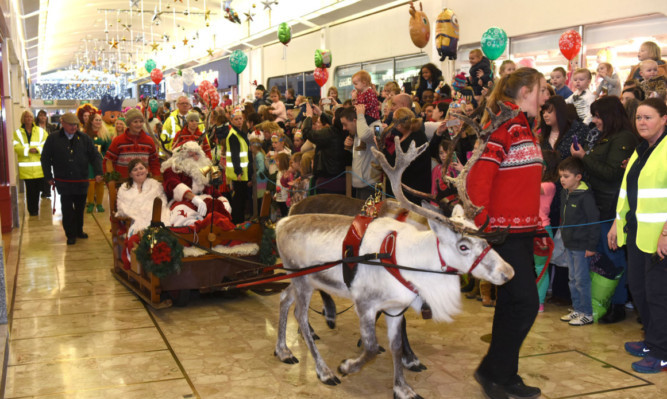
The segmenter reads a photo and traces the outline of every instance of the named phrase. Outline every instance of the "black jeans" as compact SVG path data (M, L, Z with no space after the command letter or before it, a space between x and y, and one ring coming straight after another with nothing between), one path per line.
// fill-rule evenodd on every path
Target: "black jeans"
M85 194L67 195L60 195L63 225L66 235L68 239L74 238L83 232L84 213L87 195Z
M539 302L537 289L533 255L533 234L509 234L504 243L500 245L494 246L494 250L507 262L514 268L515 274L511 280L498 288L497 299L492 330L492 339L488 352L479 367L480 374L493 382L503 385L518 383L518 359L521 346L531 328L538 313Z
M243 223L245 220L245 210L247 198L248 186L248 181L232 181L232 185L233 191L231 199L230 204L232 208L232 222L236 224Z
M645 342L651 351L650 356L667 361L667 258L662 260L656 256L644 252L636 247L636 231L628 231L627 239L628 261L628 283L633 299L641 318L645 331Z
M42 189L44 182L44 178L39 178L35 179L24 179L26 194L26 204L28 211L31 215L33 214L37 214L39 210L40 193Z

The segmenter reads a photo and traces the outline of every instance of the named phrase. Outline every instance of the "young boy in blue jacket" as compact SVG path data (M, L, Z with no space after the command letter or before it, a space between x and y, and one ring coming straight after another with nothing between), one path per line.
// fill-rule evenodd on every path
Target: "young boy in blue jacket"
M570 157L559 163L559 174L562 187L560 208L561 224L561 235L565 249L565 253L569 271L569 286L571 293L573 308L571 312L560 319L564 322L568 322L570 326L583 326L593 323L593 314L591 294L591 283L588 258L595 254L599 236L599 211L596 205L592 190L582 180L584 169L583 163L579 158Z

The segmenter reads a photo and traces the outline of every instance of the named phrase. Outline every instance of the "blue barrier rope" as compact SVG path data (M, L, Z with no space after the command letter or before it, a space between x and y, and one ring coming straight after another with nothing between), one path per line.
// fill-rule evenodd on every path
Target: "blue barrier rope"
M556 226L552 226L554 229L579 227L584 226L592 225L601 224L609 222L612 222L616 219L609 219L607 220L606 220L595 222L581 224L571 225Z
M306 191L310 192L315 190L316 188L327 184L348 173L356 177L369 187L375 189L375 185L371 184L361 177L352 171L344 171L332 178L308 189L309 190L292 190L295 191ZM553 226L551 227L559 229L564 228L570 228L601 224L612 222L616 219L611 219L595 222L579 224L571 225ZM380 190L384 196L391 198L396 198L382 190ZM267 178L267 180L275 184L277 183Z

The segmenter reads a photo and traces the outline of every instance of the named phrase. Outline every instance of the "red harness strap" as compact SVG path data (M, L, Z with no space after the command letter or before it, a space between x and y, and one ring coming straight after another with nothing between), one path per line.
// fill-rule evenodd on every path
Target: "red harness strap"
M357 215L349 228L343 243L342 252L342 257L344 258L355 257L359 255L359 248L362 240L369 225L373 218L361 215ZM356 273L356 269L357 263L343 262L343 275L345 283L349 288Z
M395 265L397 264L395 255L396 241L396 231L393 231L386 236L381 245L380 252L389 254L392 256L389 258L382 258L381 262L386 264ZM413 284L403 278L399 269L393 267L389 267L385 266L385 269L393 276L402 284L407 288L416 294L418 294L417 290Z

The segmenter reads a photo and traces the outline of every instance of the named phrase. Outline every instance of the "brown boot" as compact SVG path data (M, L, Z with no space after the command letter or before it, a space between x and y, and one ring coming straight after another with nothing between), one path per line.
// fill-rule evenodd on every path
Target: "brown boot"
M468 299L475 299L478 295L480 291L480 280L478 279L474 279L474 285L473 289L469 292L464 295Z
M484 281L483 280L480 284L480 291L482 299L482 305L485 307L491 307L495 306L495 302L492 298L491 296L492 290L494 287L494 285L488 282Z

